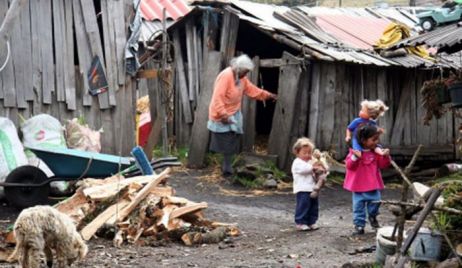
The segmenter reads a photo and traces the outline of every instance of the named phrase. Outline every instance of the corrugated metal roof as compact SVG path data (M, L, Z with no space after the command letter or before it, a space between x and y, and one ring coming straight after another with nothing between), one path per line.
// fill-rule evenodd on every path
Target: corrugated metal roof
M154 20L158 20L163 21L163 9L166 8L166 17L171 19L176 20L186 14L190 11L190 7L182 0L141 0L140 6L142 17L146 20L150 21Z
M321 60L338 61L381 66L426 67L442 66L453 67L456 63L440 57L438 64L412 55L396 58L383 58L372 50L372 46L382 35L384 29L391 21L395 21L411 25L415 18L411 11L394 8L390 12L383 9L345 8L312 8L302 7L290 8L238 0L222 1L206 1L194 1L200 5L222 6L237 15L241 20L245 20L273 36L280 35L295 43L301 45L296 49L308 48L305 52L312 57Z
M460 47L462 44L462 22L457 23L442 27L426 33L422 34L418 36L412 37L402 41L395 45L394 48L404 47L411 46L416 46L424 44L428 46L438 48L438 51L452 51L454 46Z

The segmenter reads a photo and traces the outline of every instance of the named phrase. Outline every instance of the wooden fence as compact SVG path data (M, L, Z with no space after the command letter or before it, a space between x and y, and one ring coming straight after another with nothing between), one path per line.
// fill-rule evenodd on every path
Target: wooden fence
M95 129L103 128L102 141L102 151L107 153L126 152L134 145L135 103L134 83L126 76L124 67L125 47L128 31L129 17L133 10L133 0L103 0L99 1L87 0L35 0L26 2L14 24L9 41L11 53L7 66L0 74L0 116L8 117L18 126L21 121L21 117L26 119L36 114L47 113L57 118L64 124L66 120L74 117L83 116L88 124ZM90 96L87 75L92 60L97 54L104 66L110 90L97 96ZM8 8L8 1L0 1L0 20L3 19ZM6 44L0 44L2 56L5 60Z

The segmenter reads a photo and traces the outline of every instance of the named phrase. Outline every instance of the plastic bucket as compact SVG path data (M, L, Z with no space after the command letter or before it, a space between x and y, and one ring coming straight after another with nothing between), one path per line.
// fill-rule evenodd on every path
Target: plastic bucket
M421 261L438 261L440 256L441 247L442 241L442 236L439 232L433 231L427 228L421 228L418 233L410 248L410 256L412 260Z
M393 232L394 227L390 226L386 226L386 227L379 228L377 231L376 242L376 262L382 265L385 263L386 256L395 254L397 245L396 246L396 241L389 240Z

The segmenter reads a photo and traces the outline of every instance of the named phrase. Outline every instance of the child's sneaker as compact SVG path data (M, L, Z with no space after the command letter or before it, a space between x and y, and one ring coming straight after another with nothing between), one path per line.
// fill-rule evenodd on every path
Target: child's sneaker
M359 226L355 226L355 231L354 229L353 235L363 235L365 233L364 228L365 227Z
M300 231L306 231L310 230L310 227L308 225L304 224L297 224L296 227L297 230Z
M381 227L380 226L377 220L377 217L375 216L369 216L369 220L371 227L372 227L376 229Z
M315 224L310 225L308 226L310 231L318 230L319 228L319 226Z

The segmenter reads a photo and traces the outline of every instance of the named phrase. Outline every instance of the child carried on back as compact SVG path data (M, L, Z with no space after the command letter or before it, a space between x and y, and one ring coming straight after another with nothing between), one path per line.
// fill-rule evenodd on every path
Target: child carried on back
M348 126L346 132L346 136L345 140L348 144L351 140L351 145L354 153L357 157L361 157L362 152L363 148L357 138L357 130L360 126L365 125L372 125L377 126L376 120L386 112L389 108L385 105L383 101L379 100L373 101L365 100L361 102L361 109L359 113L359 117L355 118ZM377 154L382 155L388 154L388 149L382 149L379 144L374 150ZM384 133L384 129L378 127L379 134Z

